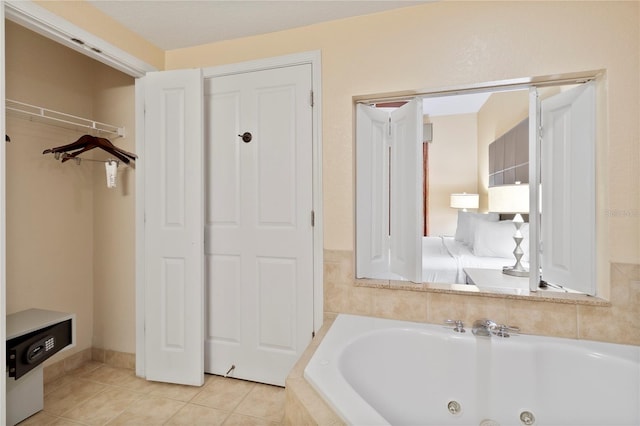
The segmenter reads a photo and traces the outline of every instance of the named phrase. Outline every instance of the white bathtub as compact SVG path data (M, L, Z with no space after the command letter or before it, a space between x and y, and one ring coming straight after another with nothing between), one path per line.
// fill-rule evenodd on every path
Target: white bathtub
M558 426L589 425L640 425L640 347L567 339L520 335L507 338L474 336L469 325L466 333L457 333L443 326L348 315L339 315L305 369L305 377L346 423L356 425L512 425L529 424Z

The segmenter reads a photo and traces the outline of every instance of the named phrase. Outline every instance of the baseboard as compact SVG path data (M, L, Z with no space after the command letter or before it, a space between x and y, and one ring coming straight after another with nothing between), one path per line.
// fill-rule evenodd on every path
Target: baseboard
M92 361L102 363L114 367L135 370L135 354L121 352L96 348L88 348L44 367L44 383L46 384L55 380L74 370L75 370Z

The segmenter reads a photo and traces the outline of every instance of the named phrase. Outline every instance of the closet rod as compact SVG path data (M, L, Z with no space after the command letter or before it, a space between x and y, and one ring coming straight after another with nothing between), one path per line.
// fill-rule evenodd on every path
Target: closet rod
M78 128L88 129L112 135L118 137L125 137L125 127L120 127L64 113L41 107L28 104L14 100L6 99L5 109L32 117L48 120L59 123Z

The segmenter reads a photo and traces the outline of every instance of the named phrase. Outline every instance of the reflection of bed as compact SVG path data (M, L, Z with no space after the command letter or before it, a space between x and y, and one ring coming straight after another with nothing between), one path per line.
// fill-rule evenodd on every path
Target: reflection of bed
M444 283L454 283L465 284L465 275L463 271L464 267L470 267L494 269L500 269L504 266L511 265L516 262L502 257L496 257L476 256L468 246L461 242L455 240L454 237L423 237L423 263L422 261L423 273L422 278L423 282Z

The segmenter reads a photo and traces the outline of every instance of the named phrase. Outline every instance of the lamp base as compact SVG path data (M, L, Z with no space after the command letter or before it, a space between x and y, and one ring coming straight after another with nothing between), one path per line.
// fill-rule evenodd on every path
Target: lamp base
M502 270L503 274L520 277L529 277L529 271L523 268L522 267L518 268L515 266L504 266Z

